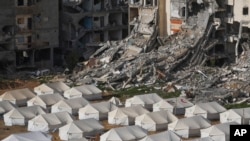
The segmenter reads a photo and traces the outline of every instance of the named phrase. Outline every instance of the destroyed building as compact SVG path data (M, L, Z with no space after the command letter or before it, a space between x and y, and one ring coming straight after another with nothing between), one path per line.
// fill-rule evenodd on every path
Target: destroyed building
M249 21L248 9L249 1L244 1L236 2L232 0L171 0L167 1L163 0L133 0L129 1L128 20L129 28L129 36L122 40L118 41L109 41L103 44L94 54L90 56L90 60L84 63L84 68L71 77L71 81L79 83L92 82L105 84L112 89L117 89L140 86L153 85L158 82L170 82L175 85L179 85L180 90L184 90L189 96L198 94L194 101L211 101L220 99L219 103L227 103L239 101L245 101L244 96L249 95L250 91L248 86L249 82L247 71L250 64L248 55L249 53ZM244 92L243 97L236 98L235 93L238 95Z
M127 4L125 0L79 0L81 1L75 0L76 1L68 0L64 0L61 12L61 31L62 35L61 40L61 45L64 49L66 55L73 51L78 55L81 60L89 59L90 55L94 53L100 46L102 46L101 42L120 40L124 38L128 35L128 25L127 27L128 19L127 21L128 15L128 9Z
M2 0L0 3L1 14L0 15L0 54L0 63L1 69L6 71L11 72L16 68L33 67L41 67L39 68L49 67L53 66L57 56L57 54L61 53L57 51L59 46L59 0L10 0L6 1Z

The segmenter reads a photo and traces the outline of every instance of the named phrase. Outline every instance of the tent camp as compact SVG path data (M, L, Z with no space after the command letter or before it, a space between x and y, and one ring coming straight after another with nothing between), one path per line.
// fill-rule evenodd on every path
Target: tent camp
M164 131L166 132L156 133L158 134L149 135L139 141L182 141L182 139L177 135L173 132L171 131Z
M15 108L15 105L14 105L8 101L0 101L0 115L2 115L10 111Z
M159 111L166 110L172 113L173 113L174 106L173 106L165 100L162 100L154 104L153 105L153 111Z
M71 88L64 83L62 82L54 82L52 83L45 83L38 86L34 88L34 92L38 94L36 95L52 94L56 93L63 94L65 91L70 89Z
M174 116L171 112L164 110L165 111L160 111L148 113L142 115L135 118L135 125L137 125L149 131L155 131L164 130L168 128L168 124L173 122L174 121L178 120L178 118Z
M109 124L122 125L133 125L135 122L135 118L140 115L145 114L150 112L141 106L139 105L137 106L121 108L118 108L108 113L108 122Z
M92 118L91 119L87 119L74 121L60 128L59 129L59 135L61 140L79 139L85 137L92 137L98 135L96 134L101 134L105 128L99 123L100 122Z
M220 114L220 122L223 123L227 122L231 122L233 121L238 123L239 124L248 124L246 125L250 124L250 108L242 108L238 109L231 109Z
M110 130L100 136L100 141L134 141L139 140L145 137L146 135L147 137L147 131L142 128L138 126L124 126L126 127L122 127L110 129Z
M34 97L35 97L35 95L30 89L26 88L22 89L20 89L8 91L4 93L0 96L0 101L8 101L18 106L26 106L27 101Z
M77 98L62 100L58 102L51 107L51 112L53 113L57 112L66 111L73 115L77 115L78 114L78 110L83 107L87 105L89 102L85 99L81 97Z
M178 98L173 98L165 99L166 101L174 107L173 113L177 115L184 115L185 113L185 108L188 108L194 105L194 104L187 100L186 98L182 97L176 97Z
M152 110L153 108L153 104L154 104L162 100L164 100L159 96L157 95L159 94L153 93L150 94L136 95L131 98L127 99L126 98L125 107L129 107L133 106L140 105L144 107L149 110Z
M44 95L39 95L33 98L28 101L27 100L27 105L29 106L38 105L49 111L50 111L51 106L56 103L59 102L59 101L65 99L59 94L48 94Z
M201 132L201 137L211 137L213 140L218 141L229 141L230 137L230 125L237 125L237 123L235 122L227 122L229 123L225 123L214 125L206 129L202 129Z
M211 125L208 120L201 116L194 116L192 117L180 119L168 125L168 129L173 131L178 135L184 138L186 138L200 136L200 130L203 129L210 127Z
M69 123L73 121L72 117L71 116L68 112L57 112L59 113L45 114L39 115L28 121L28 131L37 131L46 132L51 131L60 127L64 126L64 125Z
M74 87L64 92L64 97L68 98L69 99L79 97L83 97L88 100L97 100L102 98L102 91L100 89L93 85L84 85L80 86Z
M120 99L116 97L111 97L113 98L109 99L110 102L117 106L122 106L123 105L120 100Z
M220 117L220 113L225 112L226 110L225 108L216 102L210 102L208 103L199 103L189 108L186 108L185 113L185 117L189 117L197 115L200 115L210 120L218 120Z
M112 111L118 108L112 103L110 102L101 102L99 103L95 103L89 104L84 107L80 109L79 110L79 119L84 119L93 118L97 120L104 120L108 118L108 112Z
M33 140L38 141L52 141L52 137L51 135L40 132L26 132L28 133L23 133L13 134L9 136L2 140L3 141L35 141Z
M3 115L5 124L6 126L19 125L25 125L28 121L29 120L33 118L38 115L42 114L46 114L45 113L41 107L39 106L32 106L28 107L24 107L13 109L7 113Z

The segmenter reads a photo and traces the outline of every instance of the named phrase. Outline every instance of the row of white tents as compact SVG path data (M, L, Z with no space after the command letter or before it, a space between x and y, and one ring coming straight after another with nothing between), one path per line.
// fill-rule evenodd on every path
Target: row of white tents
M86 141L86 138L92 137L96 135L100 135L100 141L130 141L134 140L143 141L182 141L182 138L195 137L201 137L198 139L192 139L188 141L229 141L230 125L237 125L237 123L235 122L224 123L211 126L202 116L195 116L193 117L187 118L179 121L170 126L169 130L157 133L152 135L148 135L148 131L142 128L137 125L120 127L111 129L104 133L104 127L97 120L93 119L89 119L79 120L73 121L59 128L59 136L61 140L78 141ZM51 136L44 133L31 131L33 132L18 134L14 134L4 139L3 141L15 141L13 140L22 141L30 141L35 139L39 141L51 141Z
M50 83L42 84L34 88L34 91L31 91L31 90L27 88L8 91L4 93L0 96L0 101L8 101L16 105L17 106L25 106L28 104L27 103L31 105L34 103L38 102L39 103L43 102L43 107L51 106L52 105L56 103L60 100L64 99L64 97L68 99L82 97L88 100L97 100L102 98L102 91L95 86L93 85L85 85L74 87L71 88L64 83L62 82L52 82L54 83ZM52 96L52 95L56 95L57 96ZM48 100L50 99L51 101Z

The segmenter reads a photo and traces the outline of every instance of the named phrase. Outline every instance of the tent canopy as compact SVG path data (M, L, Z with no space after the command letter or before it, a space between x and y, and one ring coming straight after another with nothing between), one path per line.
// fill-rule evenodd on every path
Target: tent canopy
M125 104L127 108L128 107L129 107L133 105L143 105L150 104L154 104L162 100L164 100L159 96L157 95L159 94L153 93L149 94L146 94L133 96L132 98L127 99Z
M110 112L109 113L109 117L118 117L116 118L123 117L124 115L135 118L136 117L143 114L148 113L150 112L141 106L139 104L138 106L130 107L118 108Z
M27 102L29 107L29 105L39 105L44 107L45 109L47 106L51 106L56 103L59 102L59 101L65 99L59 94L57 93L55 94L39 95L33 98Z
M185 108L193 106L194 104L187 100L186 98L182 97L176 97L178 98L173 98L165 99L166 101L176 108Z
M208 120L201 116L194 116L192 117L180 119L168 125L169 129L172 130L177 130L194 129L202 129L207 128L211 126L210 122Z
M115 128L111 129L107 132L100 136L100 141L110 141L127 140L138 140L143 138L147 135L147 131L138 126L124 126L126 127Z
M58 93L62 94L67 90L71 88L64 83L62 82L54 82L52 83L48 83L42 84L34 88L34 91L38 94L40 95L45 94L49 94Z
M64 94L65 97L70 98L79 97L83 97L89 100L100 99L102 95L102 91L95 86L93 85L84 85L80 86L74 87L70 89L65 91Z
M194 114L207 113L212 113L210 114L225 112L226 110L225 108L216 102L210 102L208 103L199 103L193 106L194 107L195 107L194 111L193 112Z
M122 104L119 98L115 97L113 97L108 100L115 105L119 106L123 105Z
M52 141L52 137L51 135L40 132L29 132L25 133L13 134L2 140L3 141L34 141L34 138L37 141Z
M153 112L144 114L140 116L136 117L136 121L143 123L152 124L159 124L170 123L174 121L177 121L178 119L178 118L168 111L159 111L157 112Z
M52 106L52 110L53 112L53 107L56 107L63 110L64 108L69 109L78 109L83 107L87 105L89 102L85 99L81 97L77 98L69 99L65 99L58 102Z
M35 95L30 89L26 88L23 89L20 89L8 91L4 93L4 94L0 96L0 101L4 101L3 100L12 102L14 104L19 103L15 101L25 101L25 103L26 105L26 101L27 101L32 98L36 96ZM23 104L22 102L21 105Z
M163 132L147 136L144 138L139 141L181 141L181 138L173 132L171 131L167 131Z
M116 109L117 107L113 104L110 102L98 102L100 103L95 103L89 104L86 106L80 109L79 112L91 112L93 108L94 109L96 110L94 111L97 111L101 113L107 113L111 111Z
M0 115L8 112L15 108L15 106L11 103L8 101L0 101Z

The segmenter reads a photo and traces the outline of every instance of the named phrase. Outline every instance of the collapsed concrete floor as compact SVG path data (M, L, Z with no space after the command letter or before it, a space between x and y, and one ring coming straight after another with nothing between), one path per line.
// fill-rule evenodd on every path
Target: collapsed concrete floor
M242 103L249 100L250 86L250 79L249 75L250 67L250 51L247 49L243 50L238 62L228 65L224 58L211 59L209 51L219 42L210 36L218 29L212 18L211 14L205 11L198 12L197 15L189 17L187 27L178 33L163 39L157 37L158 30L157 23L157 9L152 9L142 8L140 19L138 19L135 27L129 36L123 40L119 41L110 41L103 43L101 48L94 53L87 62L79 63L73 74L68 81L74 82L75 84L92 83L104 85L106 87L116 90L133 87L146 86L144 85L154 86L157 84L170 85L182 92L195 102L217 101L223 104Z

